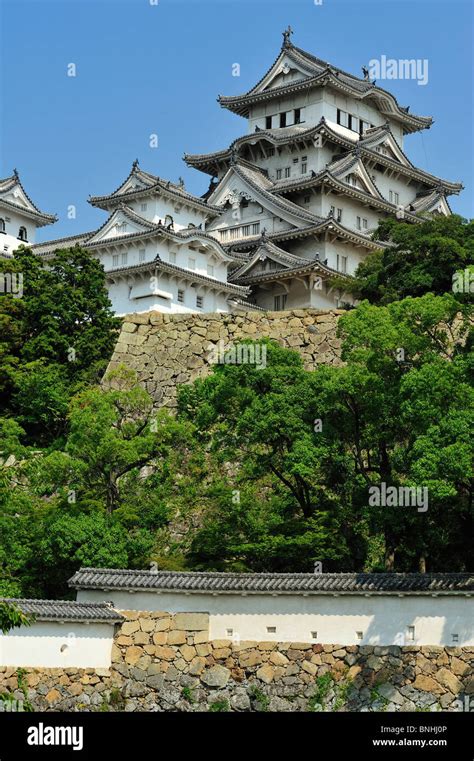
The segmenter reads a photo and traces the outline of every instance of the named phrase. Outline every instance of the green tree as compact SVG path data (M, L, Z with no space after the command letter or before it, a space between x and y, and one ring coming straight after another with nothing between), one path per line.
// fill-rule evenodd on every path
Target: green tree
M357 269L355 279L334 280L346 291L350 291L359 299L367 299L372 303L385 304L411 296L418 297L430 292L436 295L453 292L453 276L459 271L474 267L474 220L468 221L457 215L447 217L439 215L430 217L417 224L400 221L392 218L383 221L374 233L374 239L386 242L388 246L367 256ZM457 292L457 298L461 301L472 301L473 291L469 292Z
M77 246L70 249L58 250L45 267L43 260L28 248L20 247L11 260L4 260L3 271L19 273L23 276L23 292L20 299L13 294L4 294L0 300L0 402L4 410L19 421L25 428L28 439L35 444L47 444L65 432L65 417L69 399L83 387L100 379L113 349L120 321L113 316L105 285L103 266L85 250Z

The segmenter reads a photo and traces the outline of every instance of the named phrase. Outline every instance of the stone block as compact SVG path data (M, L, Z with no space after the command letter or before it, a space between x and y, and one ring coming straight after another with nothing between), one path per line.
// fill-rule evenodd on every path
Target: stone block
M206 613L178 613L174 615L173 628L177 630L192 631L207 631L209 627L209 615Z

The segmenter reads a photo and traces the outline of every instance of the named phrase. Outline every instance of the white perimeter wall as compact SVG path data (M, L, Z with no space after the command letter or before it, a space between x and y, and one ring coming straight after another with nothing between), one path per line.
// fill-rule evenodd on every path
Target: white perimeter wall
M93 590L78 590L77 601L102 601L109 598L118 610L158 610L172 612L208 612L210 616L210 639L227 639L233 636L245 640L318 642L327 644L416 645L450 645L467 646L474 645L474 609L472 597L456 596L408 596L384 595L378 596L348 595L338 597L323 595L225 595L142 592L135 593ZM415 626L415 639L410 639L408 627ZM266 627L276 627L276 633L269 633ZM357 636L358 630L364 632L362 641ZM453 641L453 633L458 635L457 643ZM229 635L227 629L232 629L233 634Z
M113 639L114 625L102 623L84 623L36 622L29 627L15 628L5 635L0 634L0 665L7 666L58 668L63 667L106 668L111 665L111 654Z

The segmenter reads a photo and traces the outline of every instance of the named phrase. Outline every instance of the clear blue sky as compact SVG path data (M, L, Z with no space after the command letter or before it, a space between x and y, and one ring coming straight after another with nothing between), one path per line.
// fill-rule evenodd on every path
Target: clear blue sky
M40 240L78 233L101 225L106 214L88 205L87 195L104 194L116 188L128 173L133 160L138 157L143 168L174 181L183 175L188 189L200 195L207 189L209 177L185 166L182 153L207 152L225 147L236 137L246 132L246 120L218 107L216 96L243 93L253 86L275 59L281 44L281 32L290 22L295 44L344 69L360 75L360 67L374 57L429 59L429 83L424 87L411 80L379 82L416 114L434 116L433 128L406 137L405 148L414 164L444 178L463 181L466 188L459 197L450 197L453 211L472 217L472 151L473 99L472 62L472 0L379 0L375 2L328 0L317 6L312 0L159 0L156 6L145 0L0 0L1 111L0 130L0 177L6 177L17 166L27 191L40 208L60 216L58 224L41 229ZM77 220L67 220L68 204L77 205ZM149 148L149 134L158 133L159 148ZM66 77L67 64L76 63L77 77ZM232 63L241 65L241 77L232 77Z

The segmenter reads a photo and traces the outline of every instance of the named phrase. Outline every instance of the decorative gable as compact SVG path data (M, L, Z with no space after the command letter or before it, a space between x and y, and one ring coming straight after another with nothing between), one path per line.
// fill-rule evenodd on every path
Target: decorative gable
M157 226L140 217L127 207L123 207L111 213L112 214L104 224L88 241L89 244L130 235L148 232Z

